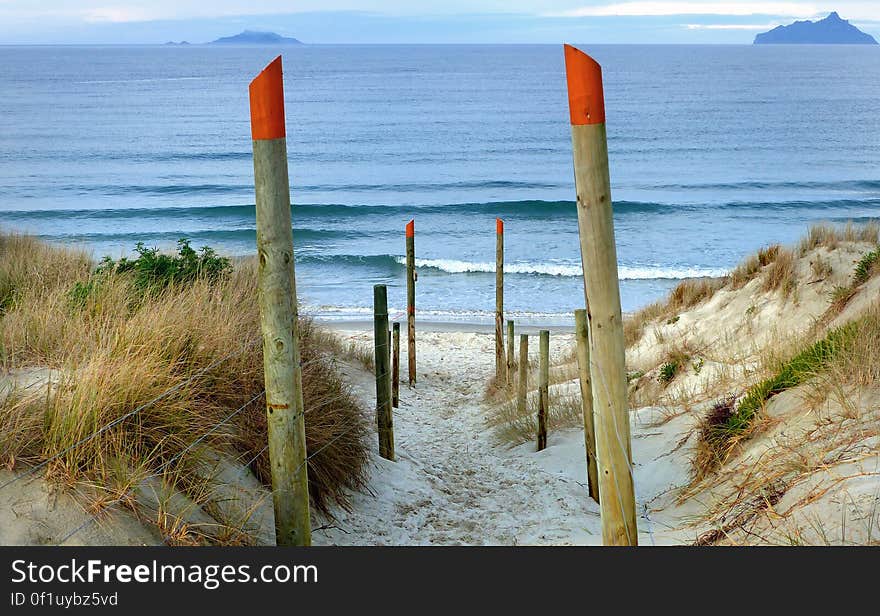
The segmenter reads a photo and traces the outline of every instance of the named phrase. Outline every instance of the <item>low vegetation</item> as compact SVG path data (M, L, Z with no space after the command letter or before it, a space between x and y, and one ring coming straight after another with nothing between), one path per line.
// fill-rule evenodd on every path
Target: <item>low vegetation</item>
M695 464L699 474L703 474L724 460L738 441L747 434L771 397L786 390L802 384L819 374L836 358L847 351L865 328L876 324L861 320L849 323L833 330L821 339L809 345L786 361L781 363L771 376L750 387L736 405L730 397L716 404L704 422L701 432L701 442Z
M853 275L853 285L857 286L866 282L878 272L878 260L880 260L880 249L878 249L867 253L860 259L855 268Z
M234 265L208 248L197 252L182 240L175 256L138 246L136 259L104 260L97 268L84 253L52 246L22 235L0 235L0 303L3 307L0 352L5 369L15 371L28 368L50 369L52 377L40 387L13 391L0 406L0 464L15 470L58 457L46 467L46 477L66 485L89 485L105 494L96 498L120 497L147 475L158 474L179 490L196 492L188 482L203 446L239 460L252 460L258 478L269 482L261 352L256 294L256 263L250 259ZM326 510L332 501L346 506L347 490L363 485L366 459L364 413L329 358L340 346L305 318L300 320L308 450L316 453L309 463L310 489L315 507ZM112 426L97 437L78 444L104 426Z
M626 345L630 346L641 339L648 323L663 320L670 322L676 322L680 313L709 299L721 288L726 284L726 278L703 278L682 280L670 293L666 300L648 305L624 320L624 334Z
M626 319L624 325L624 335L627 347L632 346L642 338L648 324L656 322L675 323L680 313L710 299L720 289L738 290L760 276L762 292L777 291L787 298L797 293L797 259L818 248L834 250L842 243L866 243L876 245L880 244L880 224L871 222L863 225L848 224L842 227L828 224L813 225L794 251L776 244L762 248L739 264L726 276L717 278L685 280L672 290L665 300L648 305ZM853 286L857 286L880 272L880 248L866 254L856 267ZM816 279L826 279L832 272L831 265L819 255L809 264ZM841 291L838 298L838 305L844 305L848 297Z
M866 224L858 225L849 223L842 227L828 224L813 225L798 246L798 256L804 256L811 251L821 247L831 250L836 249L841 242L856 242L876 244L880 241L880 225L874 222L870 222Z
M781 248L776 248L774 259L766 264L762 280L761 290L767 292L774 291L778 291L782 293L783 297L789 297L796 289L796 262L797 258L792 250Z
M528 396L525 413L519 413L515 400L495 405L489 418L489 426L496 429L496 435L499 441L513 445L536 440L537 430L538 396L536 389ZM548 432L568 428L583 426L582 400L579 394L566 393L561 395L555 395L551 390L547 421Z
M857 293L860 287L880 272L880 247L864 254L856 264L849 284L836 286L831 295L831 302L827 315L832 316L840 313Z

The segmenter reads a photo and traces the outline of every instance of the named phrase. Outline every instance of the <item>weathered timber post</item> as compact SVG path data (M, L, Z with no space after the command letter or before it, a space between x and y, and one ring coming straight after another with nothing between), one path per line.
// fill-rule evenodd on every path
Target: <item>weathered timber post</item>
M507 349L506 364L507 382L508 386L512 386L514 379L515 362L514 355L514 320L507 320Z
M408 371L409 387L415 386L416 381L416 350L415 327L415 282L416 282L414 236L414 219L406 225L406 272L407 294L407 321L408 327L407 331L408 351Z
M588 490L591 497L598 503L599 499L598 474L595 447L595 433L593 411L593 398L590 371L589 330L586 309L575 310L576 347L580 389L582 400L582 407L588 483Z
M500 385L507 382L506 363L504 353L503 308L503 298L504 276L503 272L504 254L504 241L503 220L496 217L496 295L495 318L495 346L496 384Z
M282 63L280 55L251 82L249 92L254 165L258 261L258 303L260 307L269 450L277 545L311 545L311 534L300 356L298 345L297 308L284 109Z
M528 334L520 334L519 359L519 371L517 389L517 417L524 417L527 412L528 376L529 365L528 360Z
M399 376L400 354L400 322L393 322L393 329L392 352L392 405L395 409L399 407Z
M545 449L547 445L547 418L549 411L549 342L550 334L549 330L541 330L539 336L539 403L537 417L537 452Z
M374 329L376 396L377 401L376 409L380 457L394 461L394 444L392 406L390 368L390 360L388 329L387 290L385 285L374 285Z
M603 541L607 545L638 545L633 479L631 465L629 418L626 399L625 347L623 333L612 211L601 67L590 57L567 44L564 48L570 109L578 220L591 346L590 367L593 396Z

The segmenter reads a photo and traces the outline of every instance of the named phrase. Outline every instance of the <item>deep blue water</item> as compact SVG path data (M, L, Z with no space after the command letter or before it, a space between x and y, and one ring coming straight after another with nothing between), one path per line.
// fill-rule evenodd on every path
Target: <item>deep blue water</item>
M404 224L415 217L420 271L418 297L421 318L480 318L494 310L494 217L506 219L507 307L510 312L552 313L558 322L582 301L562 46L311 46L284 49L288 139L299 291L309 310L326 316L365 315L371 304L373 283L388 283L391 306L404 305ZM880 207L880 48L865 46L581 46L604 66L612 182L624 310L631 310L661 295L682 277L720 274L763 244L795 241L813 221L873 218ZM53 241L85 243L98 256L128 252L137 241L167 247L183 236L233 255L255 252L251 147L246 84L279 49L193 47L0 47L0 226L32 232Z

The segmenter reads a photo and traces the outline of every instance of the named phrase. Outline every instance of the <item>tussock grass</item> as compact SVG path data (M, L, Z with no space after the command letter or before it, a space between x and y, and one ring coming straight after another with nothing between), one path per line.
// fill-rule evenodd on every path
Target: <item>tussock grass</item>
M831 294L831 303L824 317L829 318L842 312L851 299L857 294L861 286L880 273L880 247L864 254L856 264L849 284L836 286Z
M630 346L641 339L648 323L660 320L672 320L681 312L708 300L721 288L726 284L726 278L721 278L703 278L682 280L670 293L665 301L653 303L643 308L624 320L624 335L626 346Z
M818 280L823 280L829 277L833 272L833 268L831 264L820 256L818 256L810 262L811 270L814 277Z
M798 252L801 257L818 247L824 247L830 250L836 249L841 242L860 242L876 244L880 241L880 225L874 221L864 224L856 225L851 222L842 227L828 224L821 224L812 226L807 234L798 245Z
M767 263L762 280L761 290L766 292L775 291L780 291L784 297L788 297L795 289L797 283L796 268L796 257L793 251L781 248L777 246L772 260Z
M756 253L747 258L731 271L729 278L731 288L735 290L743 287L760 274L765 267L775 263L780 256L786 251L778 244L774 244L769 246L762 248Z
M761 277L761 291L780 291L786 298L797 292L797 259L820 246L832 251L844 242L857 242L877 245L880 238L880 224L872 222L858 225L849 223L842 227L825 224L813 226L794 251L776 244L762 248L756 253L746 258L724 278L684 280L664 300L650 304L624 320L624 335L627 347L641 340L649 323L661 321L671 322L681 312L708 300L720 289L738 290L756 278ZM857 266L856 279L858 285L880 272L880 248L864 256L863 261ZM818 256L810 265L816 278L825 278L831 274L831 265Z
M880 247L878 249L867 253L860 259L855 268L853 275L853 285L856 286L863 284L878 273L880 270Z
M826 385L823 389L827 392L839 390L843 386L871 387L880 384L880 304L874 304L856 322L849 326L853 331L846 340L846 344L840 344L825 364L821 379Z
M197 447L178 458L195 440L207 434L202 444L239 459L254 458L267 443L263 390L262 359L256 291L256 260L248 259L214 276L171 277L152 287L141 282L144 273L136 268L96 272L85 254L20 236L0 235L0 287L6 291L0 345L7 368L48 367L57 375L57 385L12 393L0 407L0 463L10 468L39 463L164 392L172 392L92 440L63 454L47 468L47 477L67 484L134 485L144 475L159 470L173 486L186 491L187 469L197 462ZM307 440L310 452L324 448L309 464L311 494L316 507L323 510L333 501L346 505L346 490L363 484L366 459L364 413L328 358L327 338L306 319L300 319ZM255 459L256 475L268 482L266 453ZM225 417L256 397L251 404L221 427L215 428Z
M775 395L806 382L824 371L831 363L844 354L852 358L852 346L867 327L874 328L867 320L858 320L835 329L821 339L805 347L788 360L781 363L772 375L749 388L734 409L730 397L718 402L705 420L701 429L698 451L694 464L698 476L704 476L729 456L737 444L749 434L768 400Z
M20 297L35 285L35 281L47 288L53 288L65 281L87 277L92 267L89 255L83 251L69 249L61 251L30 236L15 234L0 233L0 315L12 307Z
M535 440L537 432L538 392L534 390L529 393L526 402L526 413L522 414L518 412L515 400L497 405L493 408L488 420L489 426L493 428L499 441L512 446ZM583 424L582 402L579 394L568 393L559 395L551 391L547 422L548 433L557 430L579 426Z

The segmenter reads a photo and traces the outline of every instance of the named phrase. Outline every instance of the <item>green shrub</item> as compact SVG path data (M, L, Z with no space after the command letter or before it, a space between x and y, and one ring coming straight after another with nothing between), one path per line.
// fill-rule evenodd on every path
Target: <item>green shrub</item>
M675 377L680 367L679 361L675 360L664 363L660 370L660 373L658 377L659 382L664 385L668 385Z
M142 241L137 244L135 250L138 256L134 259L122 258L116 261L106 255L96 270L96 274L118 273L133 272L135 286L145 292L160 291L172 285L186 284L199 279L217 281L231 273L231 264L228 258L217 255L211 247L203 246L198 253L191 246L189 240L181 239L177 242L178 250L176 255L160 253L158 248L146 248Z
M832 331L823 339L813 344L782 365L775 375L755 385L748 391L726 423L718 427L732 436L744 431L766 402L772 396L802 383L813 376L833 359L836 354L851 344L858 331L859 322L851 322Z
M874 268L880 256L880 249L878 249L867 253L859 260L854 271L853 278L854 285L859 285L867 281L872 276Z

